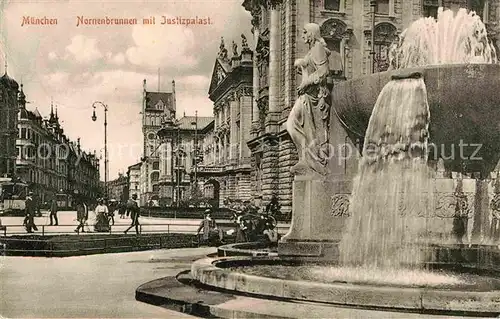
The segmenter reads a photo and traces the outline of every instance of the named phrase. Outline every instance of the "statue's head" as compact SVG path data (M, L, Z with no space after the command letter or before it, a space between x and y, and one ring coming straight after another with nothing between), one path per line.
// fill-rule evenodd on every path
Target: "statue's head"
M309 23L304 25L302 37L304 41L304 42L309 44L313 43L317 40L321 39L321 37L320 28L318 24L313 23Z

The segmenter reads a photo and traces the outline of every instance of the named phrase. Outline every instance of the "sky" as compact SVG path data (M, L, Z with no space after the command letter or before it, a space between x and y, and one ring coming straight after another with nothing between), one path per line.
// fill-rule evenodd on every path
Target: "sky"
M230 53L233 39L240 47L242 33L252 47L251 16L241 5L242 0L119 0L0 0L0 72L4 74L7 59L7 73L23 86L28 101L27 108L33 110L37 107L43 117L49 115L52 101L57 110L66 135L73 141L80 137L83 150L104 154L104 111L102 107L96 108L97 122L91 121L93 101L101 101L108 105L108 142L109 180L116 178L119 172L126 172L128 166L138 162L142 152L141 111L143 78L147 80L147 90L152 91L164 91L171 92L173 79L176 83L177 117L193 115L197 109L199 116L213 116L213 104L208 97L208 89L221 37L225 39L226 47ZM78 17L88 18L137 18L138 25L77 25ZM181 25L161 24L164 18L210 18L210 25ZM21 25L24 17L57 19L57 25ZM142 19L155 16L156 25L143 25Z

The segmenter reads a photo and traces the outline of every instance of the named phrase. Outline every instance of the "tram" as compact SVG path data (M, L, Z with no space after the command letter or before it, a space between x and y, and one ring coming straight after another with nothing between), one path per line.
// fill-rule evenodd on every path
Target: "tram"
M28 191L28 185L20 181L16 181L11 178L0 178L0 214L19 215L24 215L25 211L25 202Z

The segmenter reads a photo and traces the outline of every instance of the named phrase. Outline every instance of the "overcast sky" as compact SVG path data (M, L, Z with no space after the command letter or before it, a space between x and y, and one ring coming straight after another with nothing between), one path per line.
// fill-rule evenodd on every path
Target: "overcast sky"
M160 68L160 90L170 92L172 79L176 80L177 104L177 116L193 115L196 109L200 116L212 116L213 104L208 98L209 82L220 42L220 36L224 37L227 50L231 52L231 41L235 40L240 47L242 32L252 45L250 14L241 6L242 0L182 0L174 1L120 0L87 1L59 0L2 0L1 17L0 70L3 75L6 55L8 64L8 74L24 85L24 91L29 102L28 109L38 108L42 116L49 116L51 97L58 108L58 113L66 134L72 139L81 138L82 148L103 153L104 142L103 109L98 109L98 122L91 122L92 102L99 100L109 105L108 120L108 150L110 166L110 179L116 178L119 171L126 171L127 167L137 162L142 153L141 112L142 81L146 78L148 90L158 91L158 68ZM140 23L135 26L77 26L77 16L88 18L137 18ZM179 26L160 24L161 16L210 18L213 24L209 25ZM24 16L57 18L59 24L48 26L20 26ZM156 16L156 25L142 25L142 17Z

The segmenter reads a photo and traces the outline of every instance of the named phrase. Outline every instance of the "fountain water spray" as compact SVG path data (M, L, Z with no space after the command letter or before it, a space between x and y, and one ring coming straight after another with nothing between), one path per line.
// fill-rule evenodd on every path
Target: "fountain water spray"
M393 44L390 51L391 69L405 69L384 87L378 97L367 128L362 158L359 163L359 172L354 184L350 208L351 213L340 247L340 260L343 265L359 267L393 269L418 267L426 260L421 250L427 244L426 239L427 222L434 210L433 185L432 173L427 164L430 115L425 82L419 70L409 69L433 65L479 63L496 63L496 54L486 35L486 28L475 13L460 9L457 13L439 8L437 20L430 18L419 19L403 32L398 43Z

